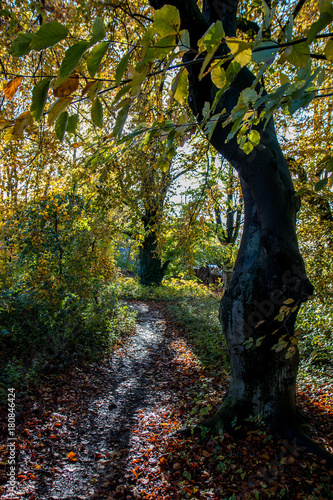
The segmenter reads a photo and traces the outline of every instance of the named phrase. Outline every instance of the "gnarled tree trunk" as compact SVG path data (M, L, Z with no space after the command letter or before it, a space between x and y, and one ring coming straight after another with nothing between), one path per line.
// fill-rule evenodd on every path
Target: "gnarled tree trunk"
M294 336L294 326L299 306L313 293L313 288L307 278L303 261L298 248L296 233L296 216L300 203L295 193L288 167L280 148L272 119L265 128L263 122L256 126L261 138L260 142L248 156L241 150L235 138L226 142L232 126L217 125L210 141L215 148L237 171L241 180L245 209L245 221L241 245L231 281L221 302L220 317L230 357L231 367L231 381L220 410L204 425L215 430L231 428L235 418L243 420L251 416L262 415L269 426L281 435L294 436L302 443L331 461L330 455L313 444L301 430L295 402L298 355L297 343ZM226 36L236 37L236 15L238 0L205 0L202 13L194 0L151 0L151 4L158 9L168 2L179 9L183 29L189 29L192 50L184 56L186 61L195 61L197 42L211 24L218 19L222 21ZM203 120L202 112L205 102L213 103L217 90L209 75L199 81L201 62L188 64L189 78L189 104L199 123ZM241 92L253 84L255 76L244 66L235 78L217 106L215 114L225 109L228 115L237 103ZM282 322L275 319L284 305L290 309L285 309ZM222 53L226 54L228 49L222 45Z

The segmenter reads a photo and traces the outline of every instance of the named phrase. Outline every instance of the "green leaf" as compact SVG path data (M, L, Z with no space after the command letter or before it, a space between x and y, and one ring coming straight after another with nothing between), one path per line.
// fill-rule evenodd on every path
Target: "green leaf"
M319 0L319 9L320 13L324 13L326 12L332 15L333 17L333 5L332 0Z
M290 83L290 80L288 76L281 72L280 75L280 79L281 85L285 84L286 83Z
M325 54L326 58L330 61L333 61L333 40L329 40L326 45L325 50Z
M241 92L238 102L241 103L248 105L251 101L254 101L257 97L257 92L253 89L249 87L248 87Z
M318 182L316 183L315 188L316 191L319 191L325 187L326 187L326 186L328 182L328 178L323 178L325 179L322 179Z
M213 70L211 72L211 77L212 81L217 88L222 89L224 86L226 82L226 73L224 69L220 66L213 68Z
M239 63L243 67L251 61L252 53L251 45L243 40L236 38L226 38L226 42L230 50L233 55L235 61Z
M219 20L210 26L210 27L201 38L198 42L198 48L200 53L205 51L209 52L220 44L221 40L225 37L225 33L223 27L222 22Z
M187 83L188 85L187 71L183 67L176 76L173 83L173 90L172 88L174 99L182 105L184 105L187 94Z
M320 15L319 19L311 25L310 29L307 36L307 40L308 44L311 44L317 35L319 33L324 29L331 23L333 19L333 15L327 11L323 11Z
M207 52L200 71L199 76L199 80L201 80L203 76L205 70L209 64L218 48L221 42L225 35L222 23L219 19L218 21L211 25L210 27L198 42L199 53Z
M55 126L55 131L58 138L61 143L63 141L67 126L68 122L68 115L67 111L63 112L62 112L56 121Z
M251 130L248 136L249 141L254 145L252 146L257 146L260 142L260 134L259 132L255 130Z
M257 63L260 63L265 62L271 59L273 60L277 54L279 45L277 43L273 42L262 42L252 53L252 60ZM257 50L257 49L261 49L262 50Z
M179 34L179 42L178 44L179 50L181 54L188 51L190 48L190 39L188 30L181 30Z
M289 59L292 64L297 67L305 67L311 59L310 56L310 49L307 42L302 42L304 43L297 44L292 47L292 50Z
M75 114L68 117L68 121L66 129L67 132L70 133L75 134L79 120L79 118L78 114Z
M105 37L106 33L105 27L104 25L103 18L99 17L98 16L94 22L92 30L92 36L91 43L96 43L96 42L101 40Z
M153 28L155 32L160 36L164 38L172 35L176 35L179 31L181 22L179 12L177 8L171 5L165 5L160 9L155 11L155 19L153 24Z
M97 127L102 128L103 126L103 107L101 102L99 98L96 98L94 102L93 103L91 110L91 117L93 122Z
M31 50L31 46L30 46L32 39L34 35L33 33L28 33L20 32L16 38L13 41L10 48L10 52L13 56L18 57L29 54Z
M41 117L42 117L44 108L46 103L50 82L53 79L50 77L46 77L39 81L34 87L32 93L32 100L31 104L30 109L32 116L36 121L40 121Z
M71 103L73 98L72 97L68 97L66 98L61 98L56 101L48 111L48 125L51 126L58 117L67 106Z
M117 87L119 84L120 86L121 80L128 65L129 60L130 56L130 52L129 52L125 54L124 54L119 63L116 70L116 76L115 74L116 83Z
M109 46L109 42L103 42L93 47L93 48L89 54L86 62L89 73L92 78L94 77L99 67L101 62L107 51Z
M294 24L294 19L293 15L290 15L289 18L287 26L285 31L286 37L286 42L290 42L292 39L292 35Z
M89 43L85 41L81 41L69 47L66 51L65 56L60 67L59 76L55 84L55 88L61 84L64 80L66 78L70 75L77 66L82 57L87 49L89 45Z
M176 46L176 37L174 36L170 36L161 39L156 43L154 53L154 58L158 59L160 60L165 58Z
M132 96L136 96L140 93L141 89L141 85L145 79L149 71L149 67L148 66L144 66L140 71L135 70L133 76L132 75L131 88L131 94Z
M114 103L117 103L131 88L131 84L124 86L119 90L114 99Z
M128 103L120 109L117 116L115 125L113 130L113 134L116 138L120 136L126 121L130 107L130 103Z
M31 48L34 50L40 50L54 45L68 36L68 32L67 28L57 21L54 20L48 23L43 24L39 29L33 36L31 42Z

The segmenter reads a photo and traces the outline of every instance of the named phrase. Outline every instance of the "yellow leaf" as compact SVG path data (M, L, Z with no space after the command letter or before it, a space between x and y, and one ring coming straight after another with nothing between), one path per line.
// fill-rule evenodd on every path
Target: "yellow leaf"
M84 142L76 142L72 144L71 147L76 148L80 147L84 145Z
M281 72L280 75L280 79L281 85L285 84L286 83L290 83L290 80L288 76Z
M15 77L14 79L9 82L3 90L4 93L6 97L9 101L12 100L21 83L22 79L21 77Z
M77 90L77 89L79 85L79 75L75 74L71 76L70 76L67 80L53 90L54 96L57 97L67 97Z
M236 61L243 67L251 61L252 55L252 50L250 44L240 39L236 38L227 38L226 41L227 44Z
M326 45L325 50L325 54L326 58L330 61L333 61L333 40L329 40Z
M332 188L333 182L333 174L331 174L328 180L328 185L331 189Z
M33 123L33 119L30 111L26 111L20 115L19 116L15 121L12 134L17 138L22 138L24 129Z
M3 139L4 137L4 142L6 143L16 138L15 137L13 134L13 131L14 127L9 127L11 128L7 128L4 134Z
M211 76L212 81L217 88L222 89L224 86L226 79L226 74L224 69L219 66L212 69Z
M9 127L13 125L13 121L11 120L7 120L3 118L0 117L0 130L2 130Z
M51 126L62 112L71 102L73 98L71 97L67 97L65 98L61 98L56 101L51 107L49 110L48 115L48 125Z

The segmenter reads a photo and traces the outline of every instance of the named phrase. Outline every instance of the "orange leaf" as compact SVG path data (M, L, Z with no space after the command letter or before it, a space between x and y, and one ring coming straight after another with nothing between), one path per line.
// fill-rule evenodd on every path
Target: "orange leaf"
M37 470L41 469L41 464L40 466L39 464L35 466L35 469L39 469Z
M79 75L75 74L71 76L67 79L67 80L53 90L54 96L59 98L66 97L70 96L72 93L76 91L79 85Z
M67 456L70 460L74 460L75 456L75 453L71 452L70 451L67 455Z
M166 461L165 457L161 457L160 459L160 463L163 464L167 464L167 459Z
M21 77L15 77L14 79L9 82L3 90L3 91L5 95L9 101L12 100L21 83L22 79Z

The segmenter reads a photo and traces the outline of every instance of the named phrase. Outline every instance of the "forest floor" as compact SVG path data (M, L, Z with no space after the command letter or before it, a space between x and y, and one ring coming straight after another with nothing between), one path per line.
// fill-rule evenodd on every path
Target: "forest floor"
M42 379L39 387L32 390L22 400L16 398L16 494L11 496L8 486L7 409L1 410L1 476L0 497L4 499L44 500L115 499L236 499L245 500L273 498L302 499L333 499L332 488L333 470L328 469L325 462L295 447L291 442L275 440L259 422L250 422L237 438L228 434L213 437L206 435L185 438L171 434L177 429L204 417L208 404L212 413L218 406L228 383L227 378L212 372L208 367L203 367L191 349L184 330L175 324L168 314L165 304L157 302L132 301L130 306L138 312L137 330L123 340L110 355L101 362ZM298 388L298 403L315 429L314 437L333 450L333 418L332 384L320 387L309 384Z

